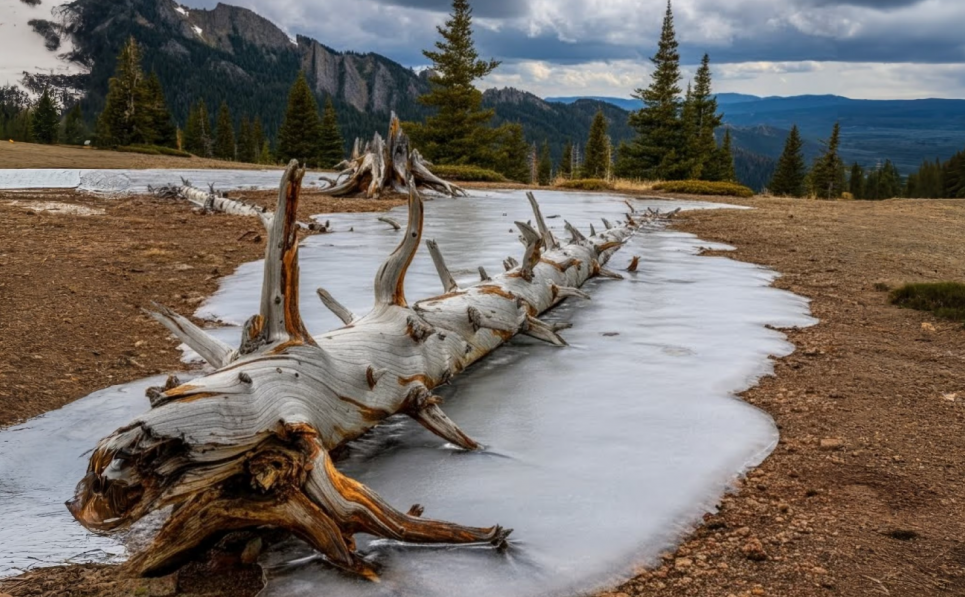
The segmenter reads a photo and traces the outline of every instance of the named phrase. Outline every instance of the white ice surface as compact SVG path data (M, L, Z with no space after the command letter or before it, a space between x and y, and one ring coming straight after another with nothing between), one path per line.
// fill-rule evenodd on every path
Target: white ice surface
M117 195L125 195L146 193L149 185L154 187L172 184L181 184L182 176L200 188L206 188L210 184L215 184L216 188L222 190L255 189L276 189L283 171L278 169L252 170L230 170L192 169L182 170L160 169L134 170L97 169L89 170L67 169L0 169L0 190L57 189L76 189L87 192ZM303 183L307 186L320 186L324 176L317 173L309 173Z
M713 506L732 481L771 452L779 436L769 416L732 396L771 371L770 355L786 355L793 349L781 333L765 328L811 325L806 300L769 286L777 274L762 268L718 257L698 257L699 247L711 245L684 233L655 229L637 234L610 264L622 270L634 254L643 256L639 272L622 281L590 281L591 302L567 303L548 317L574 323L564 334L572 346L561 350L525 339L515 341L456 379L446 392L446 411L466 432L489 447L476 455L457 452L406 419L394 419L354 447L341 468L403 510L413 503L423 504L429 517L475 525L501 524L515 529L512 548L504 555L485 549L419 548L360 538L360 548L383 565L381 584L362 583L331 571L294 540L267 555L271 578L266 596L305 597L320 595L497 595L510 597L579 594L628 577L634 565L650 562ZM137 400L112 393L97 394L16 430L0 431L0 484L10 499L0 500L0 520L16 514L18 526L0 538L0 574L8 574L29 535L36 546L44 536L45 563L62 560L90 549L87 537L59 504L69 498L87 463L81 455L147 405L136 386ZM321 215L333 223L336 233L307 238L300 253L303 313L309 330L317 334L339 326L313 295L319 285L360 315L371 306L373 272L401 238L372 214ZM503 258L522 254L512 221L531 219L523 194L490 192L483 197L428 202L425 238L436 238L459 283L474 283L478 265L498 274ZM559 234L565 218L586 232L589 221L618 220L626 210L621 197L538 192L544 213ZM262 264L241 266L199 311L209 317L240 324L258 309ZM406 278L409 301L442 292L429 256L422 250ZM74 430L68 445L48 446L46 424ZM701 208L709 205L638 200L638 206ZM43 517L22 502L40 497L51 502ZM236 345L238 328L222 328L216 333ZM84 412L99 418L97 427L72 420ZM97 400L125 405L104 413ZM310 560L297 566L275 566L305 557ZM36 477L52 479L38 491Z
M27 23L32 19L49 20L56 20L52 14L52 10L61 3L53 4L46 0L37 6L30 6L19 0L0 0L0 85L18 85L23 77L23 72L50 74L75 74L83 71L81 66L61 60L58 56L71 50L69 39L63 39L60 49L52 52L46 48L44 38L35 32Z

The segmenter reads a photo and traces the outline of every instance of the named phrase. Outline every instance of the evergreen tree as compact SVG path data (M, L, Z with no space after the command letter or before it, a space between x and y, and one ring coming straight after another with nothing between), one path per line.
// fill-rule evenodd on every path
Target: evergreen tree
M167 147L175 147L177 143L177 130L167 106L162 86L157 74L153 72L143 80L142 87L138 94L143 103L142 107L137 116L138 127L142 132L141 142Z
M266 138L262 122L260 117L255 117L252 127L252 142L255 149L256 161L260 164L260 155L262 148L266 142Z
M711 158L705 165L703 170L703 179L713 181L736 181L736 173L733 154L732 139L729 127L725 132L723 140L720 146L715 148Z
M833 199L840 198L845 189L845 166L839 154L840 140L840 123L835 123L831 137L827 143L825 153L816 160L809 176L810 192L818 198L827 199Z
M257 156L257 151L252 134L252 130L251 123L246 115L241 120L239 125L237 141L237 161L245 163L252 163L256 162Z
M803 142L798 127L794 124L786 140L783 152L779 160L775 174L769 185L769 189L772 194L780 196L801 197L805 194L805 184L807 176L807 168L803 152Z
M213 139L211 132L210 118L203 99L192 108L185 126L183 137L183 146L184 150L201 157L212 157Z
M923 198L928 199L945 197L943 175L943 165L940 160L936 159L935 161L924 161L918 171L909 175L905 192L905 196L909 198Z
M274 163L271 153L269 142L266 140L263 142L258 160L258 164L269 165Z
M514 123L499 128L502 139L500 143L501 151L498 167L498 171L509 179L517 182L524 183L530 182L530 145L526 142L522 125Z
M277 157L284 162L296 159L309 166L317 166L320 152L321 121L314 96L303 73L299 72L298 76L290 91L287 111L280 129L277 141Z
M444 27L436 27L442 39L435 43L435 50L427 50L422 53L432 62L431 91L419 98L420 103L435 110L435 114L427 118L424 124L407 124L406 128L413 141L430 160L442 164L472 164L492 168L498 160L498 149L495 145L500 133L486 125L494 115L494 110L482 109L482 93L473 86L475 81L491 73L500 63L494 60L480 60L472 38L472 11L468 0L453 0L452 11Z
M235 142L235 136L233 124L229 108L226 102L222 102L219 111L214 147L213 146L214 157L224 160L234 160L236 151Z
M848 184L850 193L854 199L865 199L865 174L863 168L855 161L852 166Z
M45 88L31 117L31 130L34 141L38 143L49 144L53 144L58 141L59 125L59 118L57 106L46 88Z
M712 91L712 76L709 55L705 54L695 77L695 82L690 100L692 124L688 125L684 116L684 126L691 129L694 136L690 144L689 164L690 168L690 178L713 180L707 177L704 172L706 165L714 159L717 152L717 145L714 131L723 124L723 115L718 113L718 105L716 97Z
M640 178L659 179L677 179L685 177L687 173L681 166L681 160L686 150L680 115L680 57L676 38L671 4L668 0L658 51L651 59L654 66L650 86L646 89L637 89L633 96L643 101L644 107L630 116L629 123L638 136L627 146L620 160L623 175Z
M85 141L85 128L80 104L76 103L73 107L67 114L64 123L62 139L64 143L72 145L82 145Z
M572 178L573 170L573 143L568 140L564 146L558 170L560 176L566 179Z
M900 174L895 166L889 159L884 164L877 167L869 172L866 178L863 199L874 200L881 200L893 198L901 196L903 192L903 187Z
M99 118L97 128L97 141L100 146L121 146L136 143L149 143L155 134L153 130L148 128L153 120L144 116L141 112L146 103L144 81L144 75L140 66L141 55L139 46L131 36L118 57L114 76L110 80L105 107Z
M965 150L956 154L943 165L941 174L942 186L942 192L941 196L945 198L965 198Z
M321 129L319 163L322 168L333 168L345 159L344 141L340 132L336 112L330 96L326 102L322 118Z
M548 141L544 141L540 154L538 168L538 184L541 186L547 186L551 184L552 180L552 163Z
M597 112L592 123L585 151L585 155L581 174L581 178L596 179L606 178L609 170L609 156L610 150L607 132L608 123L602 109Z

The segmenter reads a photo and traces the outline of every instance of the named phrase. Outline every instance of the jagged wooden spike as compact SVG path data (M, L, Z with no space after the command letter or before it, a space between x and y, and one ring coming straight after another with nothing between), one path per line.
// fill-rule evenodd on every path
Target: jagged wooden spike
M552 284L552 290L554 299L560 299L560 300L571 297L578 298L585 300L592 300L589 294L579 289L570 287L563 287Z
M422 387L410 397L409 402L404 412L410 416L431 432L449 442L471 451L479 449L479 444L463 433L442 410L438 404L443 400L439 397L430 395Z
M547 225L535 196L532 192L527 192L527 197L533 210L539 232L543 240L543 244L546 250L554 250L559 248L559 244L551 230Z
M542 238L538 232L525 223L519 222L514 223L520 231L526 244L526 248L521 266L520 274L525 281L532 281L533 275L533 269L539 263L542 251Z
M571 224L567 221L563 221L567 230L571 233L572 242L583 243L589 240L577 229Z
M605 218L602 218L602 221L607 231L608 230L609 230L613 228L613 227L610 221Z
M459 289L458 285L452 276L446 264L443 256L435 240L427 240L426 245L429 251L435 267L443 286L445 293L455 292Z
M203 360L216 369L226 366L232 361L236 352L227 344L209 334L189 320L166 307L156 303L152 303L155 311L144 311L160 323L185 344L200 355Z
M630 210L630 213L637 213L637 209L634 205L629 199L625 199L624 201Z
M532 316L527 316L525 325L522 331L524 334L554 345L560 347L568 346L567 342L561 337L553 327Z
M327 291L320 287L316 292L324 305L346 325L349 325L357 319L354 313L345 307L338 301Z
M620 274L612 271L598 264L594 269L596 275L605 278L617 280L624 280L625 278Z
M638 256L634 256L630 264L626 270L631 273L637 272L641 258Z
M507 272L519 267L519 263L512 256L506 258L503 263L504 267Z
M401 230L402 226L395 220L391 218L386 216L378 217L378 221L385 223L392 227L395 231Z
M481 265L478 269L481 281L482 282L492 281L490 277L486 271Z
M595 237L597 234L594 226L591 222L590 227L590 235L591 237Z
M396 249L383 264L378 271L375 282L375 301L377 306L395 305L403 307L407 306L404 291L405 275L418 249L423 229L424 207L422 199L414 184L409 184L409 207L408 220L404 238Z
M278 203L267 244L260 314L262 321L258 339L263 345L270 346L289 342L314 345L315 341L304 327L299 310L298 226L296 216L301 185L306 170L294 159L287 168L280 184Z

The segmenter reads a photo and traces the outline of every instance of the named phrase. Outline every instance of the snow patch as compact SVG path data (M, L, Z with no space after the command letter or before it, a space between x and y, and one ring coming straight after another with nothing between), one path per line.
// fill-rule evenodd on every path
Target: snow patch
M25 71L35 74L49 74L66 75L84 73L85 69L80 65L63 60L59 56L73 51L72 41L67 37L63 38L60 47L56 52L46 49L44 37L35 32L28 22L33 19L56 20L52 15L56 13L59 5L52 8L45 2L38 6L30 6L19 0L0 0L0 70L0 85L19 85Z
M199 36L203 36L203 32L201 28L200 27L195 25L193 28L197 35Z
M180 6L176 6L175 9L178 12L183 16L188 16L188 13L186 9Z
M24 202L18 201L14 201L9 205L19 207L25 210L47 212L58 214L80 216L100 216L106 213L104 209L97 209L68 203L49 201L30 201Z

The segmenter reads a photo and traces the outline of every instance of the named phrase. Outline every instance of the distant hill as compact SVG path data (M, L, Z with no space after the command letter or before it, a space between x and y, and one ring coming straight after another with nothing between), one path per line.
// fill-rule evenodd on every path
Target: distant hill
M904 175L916 170L923 160L947 159L965 147L965 100L933 99L911 100L857 100L835 95L809 95L786 97L760 97L751 95L722 93L717 96L726 123L741 131L738 145L753 152L774 158L778 157L783 146L783 138L793 125L798 125L805 140L805 150L809 159L821 150L821 140L828 138L835 121L842 124L842 155L849 161L857 161L868 168L887 159L892 160ZM625 109L639 109L640 101L618 98L595 98ZM570 104L582 98L562 97L547 100Z

